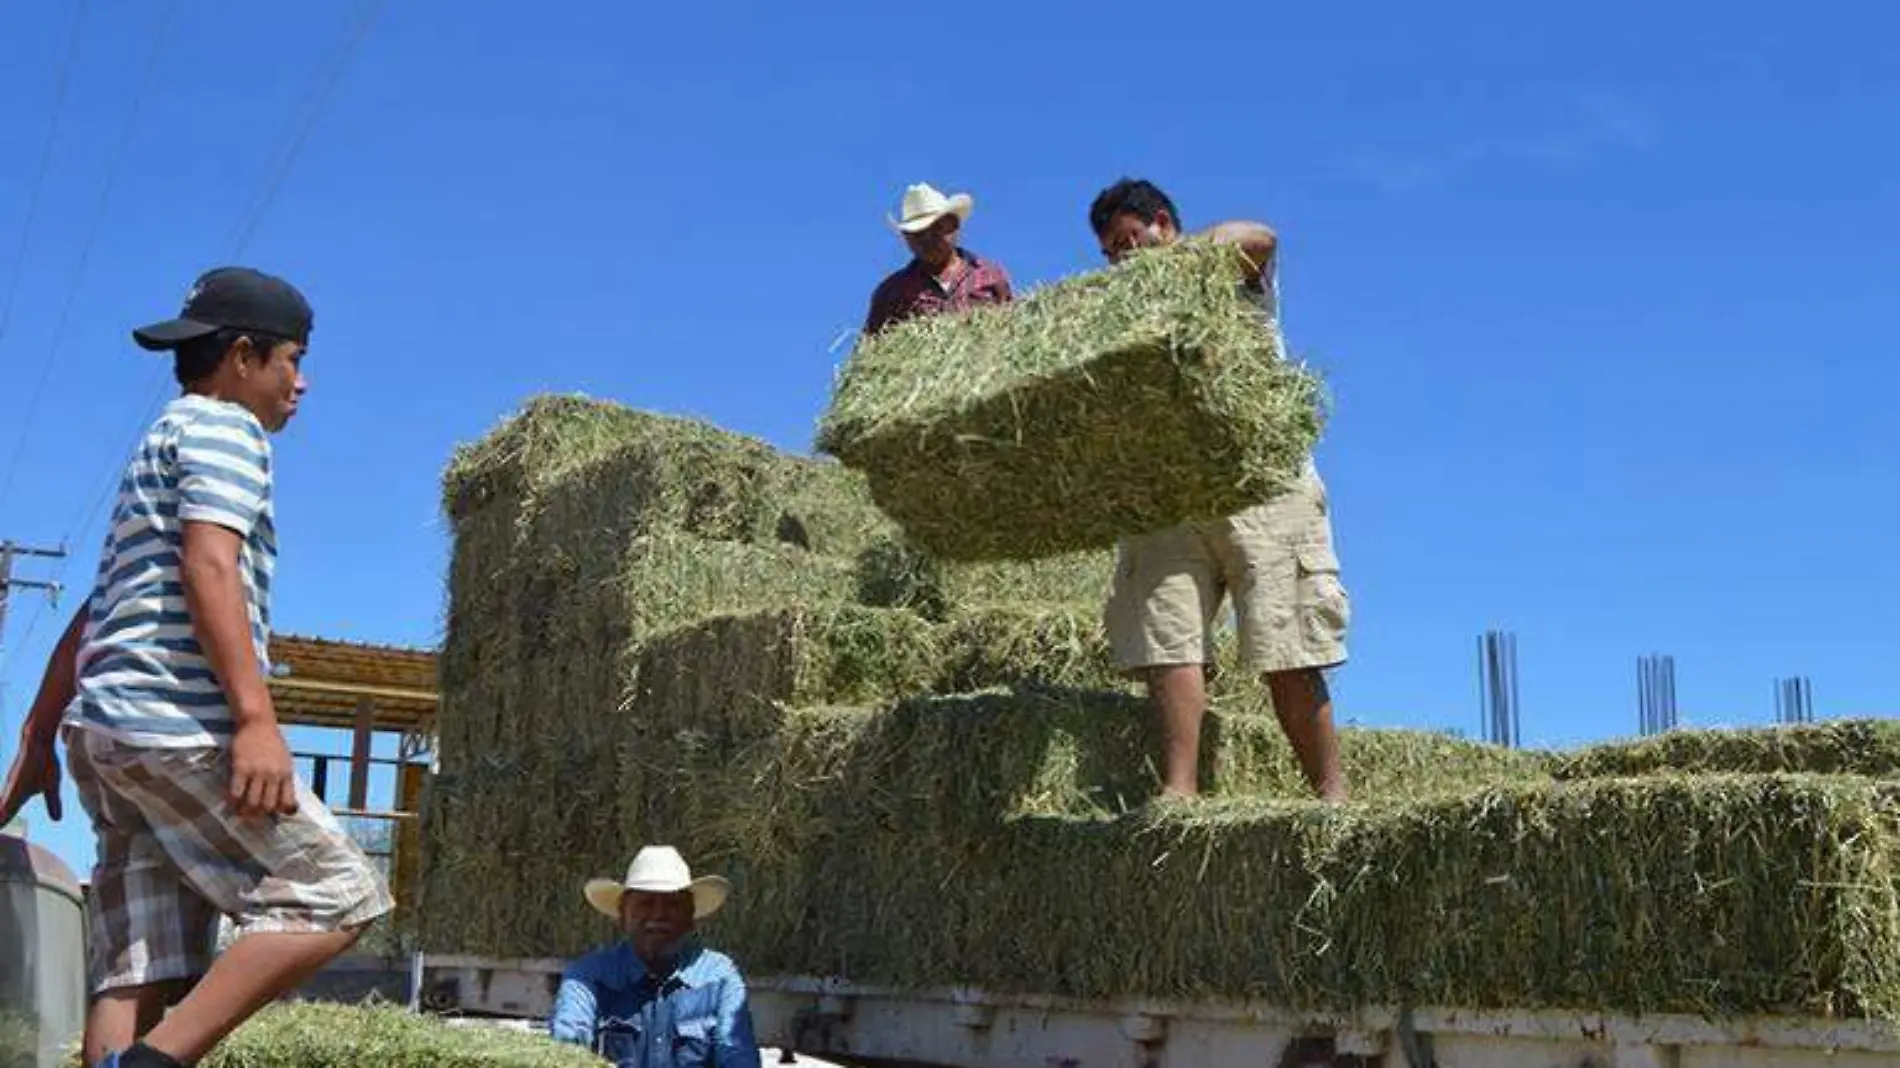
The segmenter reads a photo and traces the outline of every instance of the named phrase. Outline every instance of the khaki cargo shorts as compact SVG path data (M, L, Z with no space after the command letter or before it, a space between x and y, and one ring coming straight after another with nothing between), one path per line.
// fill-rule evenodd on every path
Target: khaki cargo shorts
M124 745L97 731L66 727L69 771L98 840L88 906L88 980L91 993L203 975L215 950L219 914L229 916L240 935L258 932L330 932L364 925L390 911L393 903L382 877L325 806L300 780L297 784L298 812L282 817L240 817L225 798L230 779L230 751L220 748L146 748Z
M1213 658L1213 627L1224 597L1231 596L1236 615L1242 667L1256 674L1338 666L1348 659L1345 638L1350 616L1349 598L1340 578L1323 483L1310 459L1300 478L1282 495L1229 518L1187 525L1123 539L1103 619L1117 667L1130 672L1152 667L1210 663Z

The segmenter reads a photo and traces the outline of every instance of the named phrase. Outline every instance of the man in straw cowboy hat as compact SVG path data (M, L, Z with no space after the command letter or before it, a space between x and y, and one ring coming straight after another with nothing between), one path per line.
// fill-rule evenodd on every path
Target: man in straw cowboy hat
M966 308L978 304L1008 302L1011 298L1010 280L1004 267L958 246L958 234L973 210L974 200L967 192L947 197L925 182L909 186L902 199L899 216L887 218L890 225L900 234L912 254L911 262L883 279L874 292L864 330L866 336L916 315Z
M730 883L716 875L694 878L684 858L671 846L656 845L643 848L632 861L623 880L593 879L584 886L584 897L593 908L616 921L625 938L573 961L562 977L549 1024L551 1038L586 1047L622 1068L752 1068L760 1063L744 980L731 958L705 947L695 936L696 922L720 910L730 894Z

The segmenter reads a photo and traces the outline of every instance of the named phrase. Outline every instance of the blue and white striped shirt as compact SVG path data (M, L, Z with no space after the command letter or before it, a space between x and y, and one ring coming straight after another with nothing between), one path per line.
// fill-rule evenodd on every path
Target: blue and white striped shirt
M193 631L180 570L185 522L212 522L241 534L239 568L258 663L267 665L270 585L276 555L269 439L260 422L241 405L187 394L171 402L143 438L125 470L90 601L77 663L77 696L67 712L68 720L132 745L147 747L198 747L228 744L234 727L228 701Z

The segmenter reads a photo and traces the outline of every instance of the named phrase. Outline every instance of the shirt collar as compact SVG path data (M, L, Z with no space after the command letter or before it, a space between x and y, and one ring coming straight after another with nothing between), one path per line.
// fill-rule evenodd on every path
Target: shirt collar
M966 248L959 246L956 251L957 256L965 260L968 269L974 270L984 265L984 261L974 252ZM913 256L908 265L908 270L934 280L932 272L917 258Z
M699 966L704 956L704 947L696 936L690 936L683 948L679 964L667 978L667 983L689 988L699 987L707 980ZM617 977L624 981L625 988L633 989L649 979L648 970L634 951L630 941L623 939L617 946L616 954L618 966L615 970Z

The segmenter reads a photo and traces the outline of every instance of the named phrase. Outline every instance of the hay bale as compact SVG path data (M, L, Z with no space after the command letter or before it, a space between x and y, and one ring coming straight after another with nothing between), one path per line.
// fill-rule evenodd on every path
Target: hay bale
M703 743L725 746L777 731L789 708L874 703L1013 687L1103 687L1116 679L1097 622L1089 615L1022 608L967 611L939 624L911 612L851 605L788 608L711 618L642 641L634 670L637 685L625 704L661 737L697 734Z
M1041 289L1015 303L911 320L862 341L843 369L819 430L818 448L867 473L873 498L923 549L946 559L1022 559L1111 546L1121 535L1235 513L1278 492L1298 474L1321 430L1320 387L1314 376L1283 358L1254 305L1239 287L1238 252L1230 247L1189 242L1147 252L1112 268Z
M720 428L702 420L649 412L575 395L536 396L482 439L457 448L444 475L443 509L457 527L492 507L512 514L526 545L581 532L611 541L660 530L681 531L712 539L790 545L829 555L853 556L874 538L890 536L894 528L872 502L862 476L830 460L792 455L756 438Z
M910 609L940 621L957 610L1007 605L1080 606L1098 614L1106 597L1115 557L1110 552L1077 552L1024 561L957 562L934 558L899 535L872 540L856 557L857 598L865 604Z
M788 469L782 485L783 503L782 528L776 532L780 540L832 556L855 558L873 544L898 536L897 528L873 501L863 475L827 458L807 459L787 457Z
M612 926L582 903L579 889L586 878L622 871L633 850L622 836L629 810L638 808L639 781L627 782L620 771L622 748L577 748L569 753L544 752L526 760L489 758L459 773L438 773L423 808L425 854L418 936L425 952L478 953L509 957L538 957L573 954L599 942Z
M229 1036L200 1064L202 1068L497 1068L596 1068L607 1063L583 1048L555 1043L544 1036L487 1027L452 1027L434 1019L392 1007L359 1007L307 1002L285 1002L267 1006ZM76 1054L70 1064L80 1066Z
M1900 1016L1900 899L1896 895L1895 799L1863 780L1764 775L1495 786L1463 797L1330 809L1312 803L1259 800L1159 806L1112 820L1040 815L1001 823L980 834L947 834L884 815L818 841L782 878L802 891L798 924L764 925L748 911L727 937L760 970L838 973L855 981L915 987L958 985L1073 997L1249 998L1334 1012L1366 1004L1439 1004L1486 1008L1562 1008L1630 1013L1793 1014L1839 1017ZM746 873L742 896L781 879L777 869Z
M1030 602L1018 607L961 608L948 616L943 625L946 675L933 692L950 694L975 692L1001 686L1062 687L1119 691L1132 685L1115 669L1097 610L1081 608L1045 608Z
M682 625L725 614L768 611L800 605L845 602L851 584L848 561L820 557L796 548L709 540L664 530L580 557L550 549L470 595L503 602L491 610L460 612L451 589L451 628L443 651L442 760L452 770L472 752L523 752L544 745L619 744L627 728L622 713L630 697L641 643ZM496 588L512 580L519 590L511 598Z
M456 522L498 500L530 496L538 484L651 429L648 416L623 406L596 401L579 395L543 395L531 399L480 440L456 447L443 477L443 512Z
M1635 741L1594 745L1554 761L1554 774L1561 779L1648 775L1666 772L1768 773L1781 771L1863 775L1889 778L1900 776L1900 721L1864 719L1746 729L1712 730L1681 730Z

